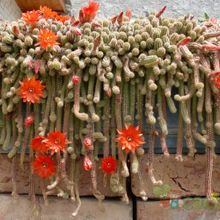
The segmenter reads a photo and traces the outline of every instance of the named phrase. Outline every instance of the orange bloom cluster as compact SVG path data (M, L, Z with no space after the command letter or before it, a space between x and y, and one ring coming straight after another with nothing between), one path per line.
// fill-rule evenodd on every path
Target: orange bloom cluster
M216 88L220 89L220 71L216 71L218 72L213 72L209 75L211 83L212 82L213 82Z
M18 96L19 94L23 100L23 102L34 103L39 103L40 99L43 95L43 90L45 87L45 86L41 84L40 80L36 80L34 77L30 79L26 79L22 82L20 82L20 88L18 92Z
M70 16L61 15L57 15L55 18L56 20L61 22L64 23L66 21L71 19Z
M45 49L51 48L55 45L57 44L57 37L58 39L57 35L50 30L48 29L41 29L38 36L38 40L41 47Z
M88 6L84 7L81 8L79 14L79 19L80 23L91 22L95 17L99 9L99 3L95 2L91 0L91 2L90 0Z
M22 13L22 20L26 22L26 23L31 25L34 26L38 21L40 17L40 12L36 10L31 10L33 11L29 11L25 13Z
M118 138L116 140L121 148L127 152L127 153L131 152L134 153L136 149L140 147L140 145L144 144L144 142L142 138L143 134L140 132L139 127L134 127L130 125L130 126L123 128L121 131L117 130L118 134Z
M28 24L34 26L39 20L42 17L46 19L51 19L62 22L63 24L66 21L71 19L71 17L70 16L66 16L60 15L56 12L46 6L40 6L40 8L39 10L35 10L29 11L25 13L22 13L22 20L26 22Z
M56 171L56 165L55 161L48 156L42 155L38 155L32 163L32 168L34 173L43 178L47 178L55 175Z
M48 148L46 144L46 138L43 136L37 136L33 138L31 142L31 146L33 150L40 154L43 154L48 152Z
M41 136L36 136L36 137L32 139L31 145L33 150L37 152L38 154L47 153L50 151L51 155L52 155L55 153L60 152L65 150L65 147L68 143L68 141L65 134L59 131L56 131L48 133L47 137Z
M46 6L40 6L40 11L42 15L45 19L55 19L58 14L56 14L58 13L54 11Z
M67 139L65 134L59 131L56 131L48 133L47 137L41 136L37 136L32 139L31 144L32 150L36 152L36 157L33 162L32 165L34 173L41 177L46 178L54 175L56 170L56 166L55 162L51 158L51 156L55 153L57 153L65 150L65 148L68 143Z

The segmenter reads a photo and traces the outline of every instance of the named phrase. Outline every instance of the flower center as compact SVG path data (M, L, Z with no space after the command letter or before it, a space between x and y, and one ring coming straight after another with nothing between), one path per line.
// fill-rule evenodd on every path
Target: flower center
M130 136L128 136L127 139L128 142L132 142L133 138Z
M35 92L34 91L34 89L33 88L29 88L28 92L29 91L31 93Z
M48 165L47 163L43 163L42 165L45 169L46 167L47 169Z
M59 144L60 142L57 138L54 142L55 144Z
M111 168L111 163L108 162L107 164L107 168Z

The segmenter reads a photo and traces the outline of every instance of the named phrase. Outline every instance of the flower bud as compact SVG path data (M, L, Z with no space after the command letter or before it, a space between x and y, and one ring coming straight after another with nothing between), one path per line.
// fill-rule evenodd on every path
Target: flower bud
M83 167L85 171L90 171L92 168L92 163L91 159L87 156L85 156L84 159L83 163Z
M25 118L25 122L24 123L26 128L32 125L34 120L32 116L28 116Z

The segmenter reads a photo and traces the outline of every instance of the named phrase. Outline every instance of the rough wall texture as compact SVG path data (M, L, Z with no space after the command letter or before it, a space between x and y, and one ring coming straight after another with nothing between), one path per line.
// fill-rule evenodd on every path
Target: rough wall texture
M8 20L10 21L15 20L20 17L21 13L21 12L15 1L16 0L0 0L0 19L4 20Z
M101 11L100 9L99 16L101 17L105 16L106 17L114 15L118 13L122 10L126 10L127 8L131 8L135 16L144 15L144 11L150 11L159 10L162 6L166 5L168 8L166 15L172 16L176 16L185 15L189 13L194 15L197 17L201 17L204 13L204 12L208 13L211 17L215 17L220 18L220 0L171 0L173 1L167 0L113 0L109 1L103 0L97 0L95 1L100 2L101 6ZM71 14L77 15L80 7L88 2L88 0L70 0L72 4Z
M204 12L208 13L211 17L215 17L220 18L220 0L172 0L174 1L166 0L125 0L127 1L121 0L113 0L109 1L101 0L95 0L101 3L101 9L99 13L99 17L106 17L114 15L118 13L122 10L127 10L125 9L130 8L134 11L134 16L144 15L145 11L152 11L160 9L165 4L168 8L166 15L172 16L176 16L185 15L189 13L194 15L197 17L201 17L204 13ZM0 19L7 20L14 20L20 17L21 12L14 0L0 0ZM78 15L79 8L86 4L89 0L66 0L67 6L67 11L71 11L71 15ZM71 1L72 6L69 5Z

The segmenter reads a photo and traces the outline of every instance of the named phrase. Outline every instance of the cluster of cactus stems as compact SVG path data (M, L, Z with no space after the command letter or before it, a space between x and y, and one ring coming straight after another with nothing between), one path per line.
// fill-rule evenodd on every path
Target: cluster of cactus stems
M41 188L45 201L48 194L55 193L62 197L69 196L74 201L78 201L78 208L72 215L76 215L81 204L79 194L80 156L90 156L93 166L90 172L93 194L100 201L104 199L97 187L97 178L95 162L99 160L99 154L106 156L111 155L119 161L117 171L108 179L111 190L122 195L124 201L128 202L128 196L126 190L126 179L131 173L139 180L141 197L146 200L147 196L143 186L145 181L140 170L140 158L144 153L144 149L140 147L133 153L128 154L118 146L115 140L117 136L116 129L120 130L126 125L138 125L145 135L148 157L146 162L149 172L149 177L153 184L161 184L162 180L156 180L153 167L155 144L155 139L159 138L163 154L169 158L168 147L166 141L169 131L167 121L167 111L174 113L178 112L178 128L175 158L179 161L183 160L182 151L184 138L188 149L188 156L193 157L196 152L196 142L200 142L206 146L207 156L206 193L208 198L212 200L212 177L214 150L215 145L214 134L220 134L220 124L219 91L209 76L214 72L220 71L219 27L208 27L204 24L198 24L193 17L187 16L175 19L164 17L152 12L148 17L144 17L131 20L124 15L121 22L113 22L109 19L88 23L80 24L80 34L75 33L73 23L69 20L63 23L49 19L40 19L35 27L26 25L24 21L20 20L13 22L0 22L0 79L1 83L0 114L0 143L3 150L9 150L8 157L12 159L12 175L13 195L16 195L16 154L20 152L20 166L22 169L28 147L30 164L35 155L29 146L32 138L38 135L44 135L51 131L57 130L66 133L69 144L64 152L56 154L58 166L56 175L49 185L45 186L45 182L41 180ZM35 76L45 86L44 95L39 104L24 104L17 92L21 80ZM47 28L58 34L58 44L47 50L43 49L39 46L37 37L40 28ZM87 151L82 142L87 136L93 141L93 150ZM30 115L34 116L34 122L32 126L24 129L24 119ZM34 199L34 188L33 173L30 165L30 196ZM72 80L72 76L78 76L79 82L75 85ZM128 166L128 158L130 162L130 170Z

